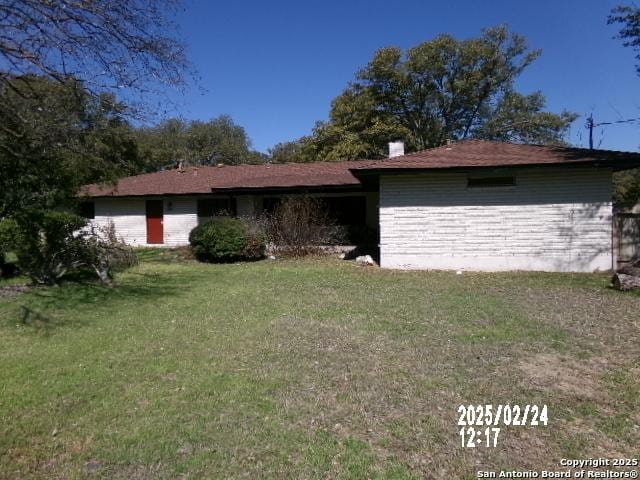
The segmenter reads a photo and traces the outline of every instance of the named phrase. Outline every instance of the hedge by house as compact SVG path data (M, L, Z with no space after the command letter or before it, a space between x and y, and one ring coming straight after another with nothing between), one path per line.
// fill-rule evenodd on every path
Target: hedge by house
M235 218L219 218L198 226L192 230L189 236L189 241L195 256L199 260L205 262L228 262L240 260L254 260L262 258L265 252L265 238L259 227L251 223L247 220Z

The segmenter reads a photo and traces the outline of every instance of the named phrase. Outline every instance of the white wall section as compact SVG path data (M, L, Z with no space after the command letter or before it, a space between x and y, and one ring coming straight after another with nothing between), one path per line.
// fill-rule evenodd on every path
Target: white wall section
M611 269L612 263L611 240L612 233L611 171L593 168L540 168L525 170L502 170L494 176L515 175L516 187L467 188L468 173L420 173L380 176L380 242L381 266L389 268L418 269L461 269L490 271L505 270L575 271L581 272Z
M117 237L132 246L176 246L187 245L189 233L197 224L197 200L192 197L169 197L164 199L164 243L150 245L146 243L147 238L146 225L146 206L144 198L95 198L95 214L94 225L102 227L106 226L112 221L114 225Z

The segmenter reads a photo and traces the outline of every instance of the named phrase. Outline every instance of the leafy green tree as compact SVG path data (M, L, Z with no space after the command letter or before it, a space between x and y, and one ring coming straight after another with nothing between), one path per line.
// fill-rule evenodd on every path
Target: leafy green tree
M144 160L146 169L150 171L169 166L181 161L186 164L201 165L212 165L220 163L232 165L246 163L260 163L266 160L265 155L251 149L251 142L244 128L234 123L230 116L223 115L208 121L187 121L180 119L169 119L153 127L138 129L136 134L141 154Z
M634 169L615 173L613 176L614 192L614 203L619 207L631 207L637 204L640 200L640 169Z
M0 82L0 219L31 209L49 209L71 202L82 184L107 180L139 170L136 144L130 127L122 115L124 107L108 94L102 94L96 97L87 93L81 82L69 78L63 82L30 76L25 78L12 78L11 82Z
M530 51L523 36L510 33L505 26L486 29L480 37L461 41L449 35L443 35L403 52L400 48L389 47L379 50L342 94L333 101L329 121L318 124L303 148L318 159L337 160L367 157L376 158L386 156L386 142L400 138L404 140L409 151L442 145L447 141L474 137L536 143L562 143L567 130L576 115L566 112L555 114L544 111L544 96L538 92L526 96L514 91L514 81L539 55L539 51Z
M512 91L505 94L497 103L495 107L482 123L476 129L474 136L478 138L503 141L515 141L521 143L554 144L563 143L562 139L568 127L578 116L565 112L558 114L543 111L545 104L545 99L540 91L529 95L523 95Z
M303 152L303 148L305 140L304 137L300 139L292 141L279 143L270 148L268 152L268 158L270 162L277 163L300 162L308 161Z

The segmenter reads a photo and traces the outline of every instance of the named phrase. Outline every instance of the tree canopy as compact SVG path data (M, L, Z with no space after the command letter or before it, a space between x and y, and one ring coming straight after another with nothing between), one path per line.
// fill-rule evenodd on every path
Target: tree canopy
M515 91L514 80L540 55L539 51L529 49L523 36L510 33L505 26L486 29L478 38L458 40L450 35L441 35L404 52L398 47L387 47L376 52L370 62L356 74L356 78L332 104L329 121L317 123L311 136L304 139L301 159L334 160L383 157L389 140L403 139L410 151L442 145L447 141L472 137L530 143L562 143L568 128L577 115L567 112L556 114L544 111L545 99L540 91L525 95Z
M40 77L13 78L11 82L0 83L0 204L0 218L33 208L44 209L58 206L73 197L81 185L134 173L139 169L136 143L131 128L122 115L124 108L108 93L96 97L88 94L79 81L70 78L63 81L53 81Z
M141 111L142 102L165 85L179 86L186 84L185 74L190 68L181 42L177 40L172 20L180 0L0 0L0 160L0 219L25 209L51 208L73 198L82 184L138 172L140 167L135 138L126 118Z
M155 126L137 129L136 134L141 156L145 164L146 170L151 171L166 167L181 161L186 164L213 165L220 163L231 165L246 163L260 163L266 160L266 156L252 149L250 140L244 128L238 125L226 114L207 121L198 120L190 121L175 118L166 120Z
M276 163L299 162L305 161L303 150L305 142L305 138L301 139L279 143L275 145L268 150L268 157L269 161Z

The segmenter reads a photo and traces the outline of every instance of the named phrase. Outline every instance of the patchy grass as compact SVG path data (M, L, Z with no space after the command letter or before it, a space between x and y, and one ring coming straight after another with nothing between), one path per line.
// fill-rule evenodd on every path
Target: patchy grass
M637 457L640 443L640 296L612 291L604 275L514 273L457 275L447 272L396 272L325 259L265 262L233 265L204 265L186 261L180 252L141 251L142 264L119 276L117 288L69 283L57 288L37 289L0 301L0 478L390 478L475 478L475 471L502 468L557 468L561 457ZM496 448L461 449L456 408L461 404L548 404L549 426L503 429ZM22 304L41 314L47 320L30 326L19 322Z

